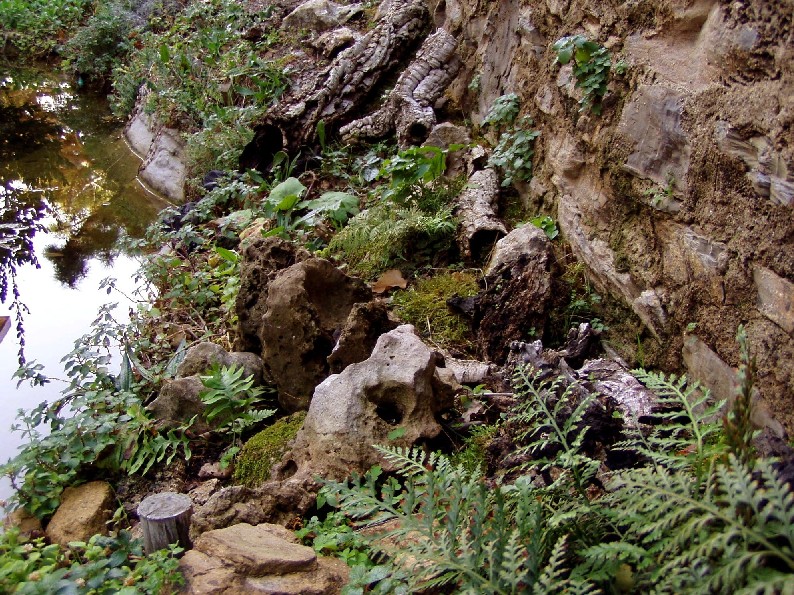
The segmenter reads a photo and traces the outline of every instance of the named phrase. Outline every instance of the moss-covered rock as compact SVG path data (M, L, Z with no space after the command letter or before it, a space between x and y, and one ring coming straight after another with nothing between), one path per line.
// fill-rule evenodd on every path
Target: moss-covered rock
M281 419L248 440L241 450L236 461L234 475L235 481L244 485L254 487L263 483L269 478L272 465L278 462L286 451L289 443L294 439L302 425L306 416L306 411L301 411Z

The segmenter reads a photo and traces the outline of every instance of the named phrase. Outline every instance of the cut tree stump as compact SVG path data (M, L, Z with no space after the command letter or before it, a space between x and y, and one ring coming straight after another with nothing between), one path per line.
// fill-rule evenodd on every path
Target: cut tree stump
M167 548L172 544L177 544L186 549L190 549L191 545L189 534L190 519L192 514L192 502L187 495L171 492L164 492L146 497L138 507L137 511L140 519L144 537L144 548L147 554L162 549Z

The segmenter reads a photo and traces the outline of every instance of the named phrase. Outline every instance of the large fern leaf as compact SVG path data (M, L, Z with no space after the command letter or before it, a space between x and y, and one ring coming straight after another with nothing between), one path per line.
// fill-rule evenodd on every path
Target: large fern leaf
M361 526L385 519L396 520L396 527L371 538L371 546L390 556L394 566L411 569L407 574L410 590L422 590L452 586L460 593L509 594L532 592L552 552L545 528L545 519L540 502L533 496L531 483L525 481L509 487L488 486L480 475L468 472L461 466L454 466L446 457L436 454L428 455L418 449L376 447L403 481L392 479L384 483L359 478L351 488L345 484L329 484L336 496L341 509ZM557 552L551 576L563 576L563 556ZM399 552L385 545L389 539L398 539L401 544Z

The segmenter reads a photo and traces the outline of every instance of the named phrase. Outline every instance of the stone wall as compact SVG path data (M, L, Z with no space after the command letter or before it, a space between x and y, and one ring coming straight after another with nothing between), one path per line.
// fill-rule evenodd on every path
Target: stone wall
M652 0L544 0L528 1L444 0L431 3L435 22L457 37L464 66L448 92L449 109L480 123L495 97L516 92L522 100L522 112L532 116L541 135L536 144L534 181L520 191L528 210L553 213L575 256L586 263L594 287L625 304L642 321L651 348L644 363L674 370L686 365L694 375L703 367L701 359L716 357L730 366L738 365L737 326L745 324L758 366L757 386L772 411L794 436L794 213L794 43L792 1ZM575 87L570 65L561 68L550 46L561 36L581 33L609 48L614 61L625 61L625 74L613 74L601 115L579 112L580 90ZM730 382L713 382L713 390L721 395ZM701 349L683 351L695 339Z

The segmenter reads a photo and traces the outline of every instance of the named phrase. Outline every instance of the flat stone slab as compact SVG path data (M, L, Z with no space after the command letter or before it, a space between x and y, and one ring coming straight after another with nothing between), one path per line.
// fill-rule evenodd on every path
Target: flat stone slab
M794 334L794 283L779 276L769 269L759 267L754 270L753 275L758 293L758 308L761 313L790 334Z
M287 540L284 528L266 524L254 526L246 523L241 523L233 526L204 533L196 540L194 547L200 552L223 560L238 572L245 575L259 577L270 574L280 575L310 570L316 566L316 553L310 548Z

